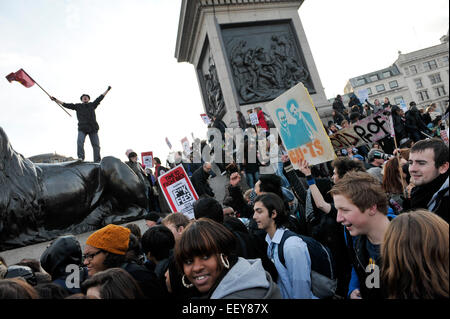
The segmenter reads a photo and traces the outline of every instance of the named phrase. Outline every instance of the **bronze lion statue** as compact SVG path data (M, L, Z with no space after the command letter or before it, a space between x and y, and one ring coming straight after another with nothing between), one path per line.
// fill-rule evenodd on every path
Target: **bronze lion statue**
M110 223L122 223L142 218L146 211L147 201L145 186L128 166L118 159L110 156L102 159L100 163L83 162L78 160L56 164L35 164L13 149L4 130L0 128L0 251L16 248L49 240L64 234L77 234L98 229Z

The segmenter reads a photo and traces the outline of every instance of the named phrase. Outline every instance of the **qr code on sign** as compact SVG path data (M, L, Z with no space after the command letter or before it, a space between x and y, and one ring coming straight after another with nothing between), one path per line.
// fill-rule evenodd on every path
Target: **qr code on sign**
M192 201L194 199L193 198L187 187L187 186L182 184L178 186L172 190L173 197L174 197L178 206L182 206Z

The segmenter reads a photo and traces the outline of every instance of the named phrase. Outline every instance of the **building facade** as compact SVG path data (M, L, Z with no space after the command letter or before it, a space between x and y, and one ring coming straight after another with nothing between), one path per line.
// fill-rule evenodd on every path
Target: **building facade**
M419 108L425 108L435 102L439 111L444 112L446 108L449 97L449 54L448 33L440 39L441 43L437 45L416 51L404 54L400 52L398 58L390 67L353 78L348 81L344 89L344 93L354 92L358 97L358 92L367 88L369 95L369 100L372 104L376 98L383 104L384 97L388 97L391 103L399 105L402 100L408 105L411 101L415 101Z

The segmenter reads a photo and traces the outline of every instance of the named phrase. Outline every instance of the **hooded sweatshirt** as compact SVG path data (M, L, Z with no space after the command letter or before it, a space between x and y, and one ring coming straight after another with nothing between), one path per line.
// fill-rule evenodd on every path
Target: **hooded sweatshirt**
M210 299L282 299L281 294L279 289L275 282L271 278L270 274L265 271L263 267L260 259L246 259L239 257L237 263L231 268L218 285L212 294Z
M66 272L66 266L71 265L79 266L82 262L82 253L80 245L75 236L69 235L57 238L44 252L41 256L40 261L42 268L51 275L53 282L63 287L70 293L77 293L81 292L80 286L71 288L67 287L66 279L71 273ZM86 269L80 267L80 284L87 276Z

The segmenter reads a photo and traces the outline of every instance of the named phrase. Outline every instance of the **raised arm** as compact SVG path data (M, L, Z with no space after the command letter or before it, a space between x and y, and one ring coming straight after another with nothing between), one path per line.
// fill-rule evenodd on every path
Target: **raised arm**
M304 160L302 160L301 159L299 168L302 173L306 176L307 182L316 207L323 211L325 213L329 213L331 210L331 204L327 203L324 199L320 191L315 183L314 179L311 175L311 170L310 170L308 162Z
M53 97L50 97L51 100L56 102L58 104L64 107L69 109L76 110L76 104L69 103L65 103L56 98L52 96Z

